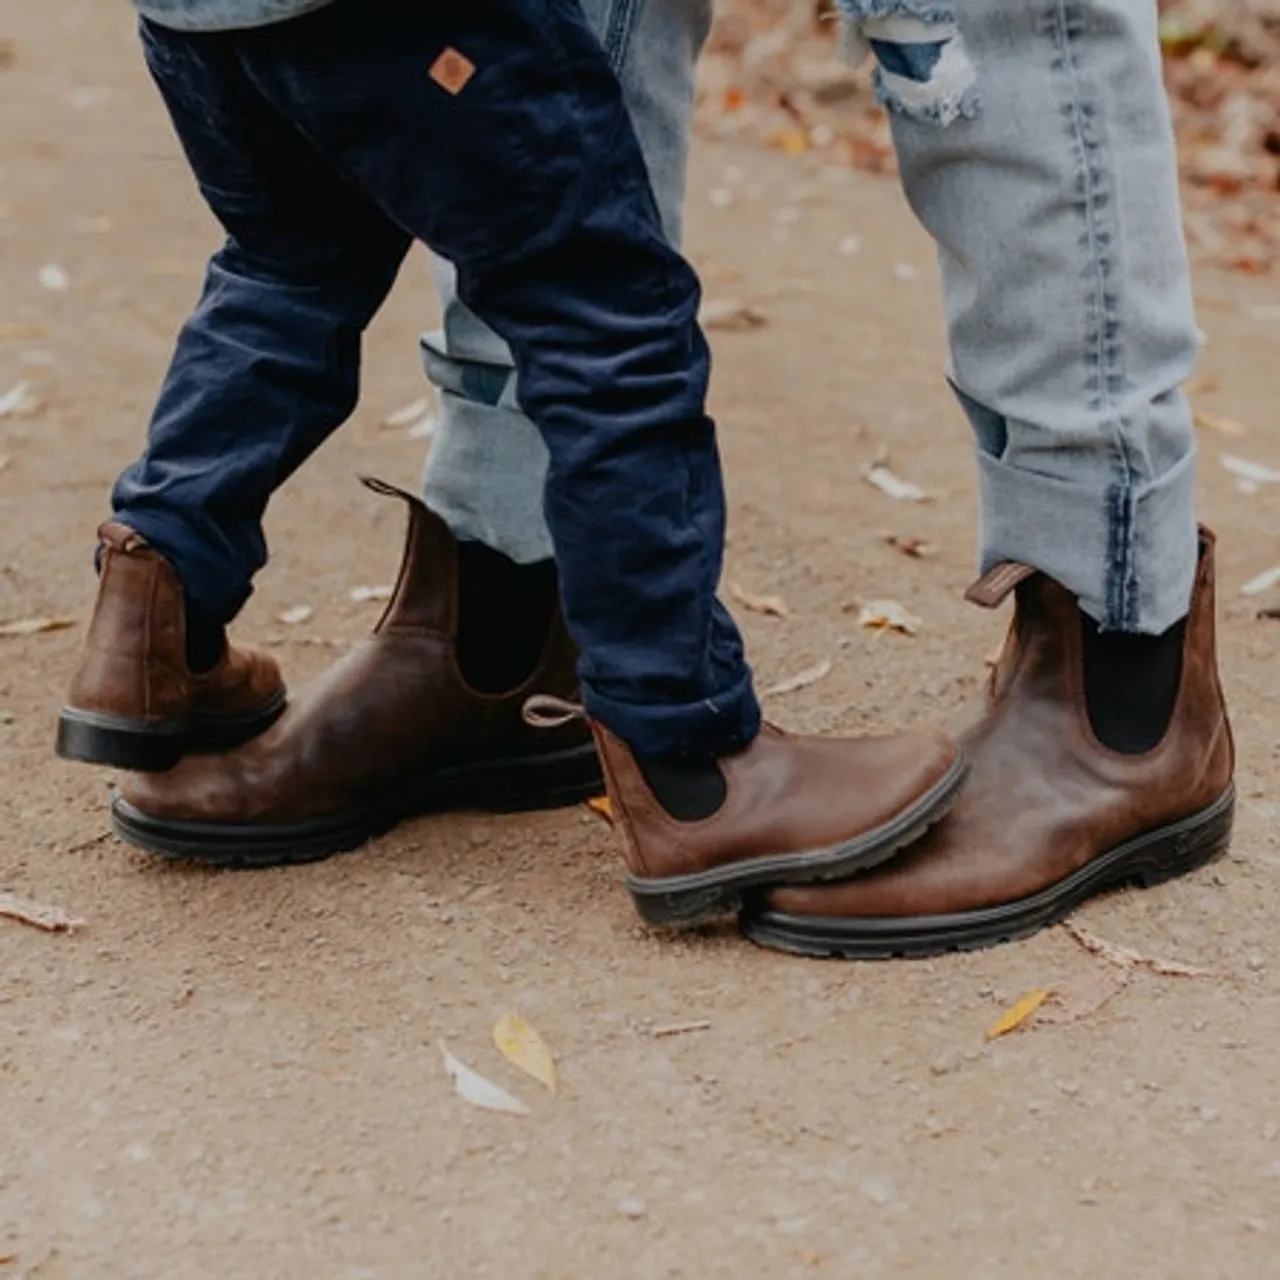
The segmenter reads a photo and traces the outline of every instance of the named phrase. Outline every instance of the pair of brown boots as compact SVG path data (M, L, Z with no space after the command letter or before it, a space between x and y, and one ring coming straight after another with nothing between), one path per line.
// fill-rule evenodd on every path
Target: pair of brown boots
M525 709L576 696L576 653L557 614L529 679L500 695L470 688L458 661L458 548L445 524L403 493L411 514L405 556L393 598L374 633L285 708L280 670L267 656L229 648L214 671L196 678L186 668L181 587L167 562L128 529L104 529L100 595L85 657L60 723L59 750L69 757L152 771L131 778L112 808L117 832L145 850L227 866L266 866L321 858L357 846L417 813L463 807L505 811L573 803L599 793L603 768L633 898L647 921L689 926L741 908L743 930L757 942L810 955L910 956L987 945L1030 933L1069 914L1082 900L1121 884L1158 882L1198 867L1226 850L1233 816L1233 746L1215 664L1213 539L1204 535L1172 723L1160 744L1142 755L1120 755L1097 742L1085 711L1081 625L1074 599L1045 576L1005 565L970 595L991 607L1016 591L1016 617L980 715L958 740L929 732L844 740L796 737L769 726L747 750L720 761L724 801L708 818L681 822L662 807L629 749L602 727L568 718L549 727L530 725Z

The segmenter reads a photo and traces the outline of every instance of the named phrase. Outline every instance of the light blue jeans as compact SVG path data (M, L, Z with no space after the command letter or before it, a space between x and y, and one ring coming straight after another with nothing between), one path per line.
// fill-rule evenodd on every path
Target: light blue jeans
M981 497L981 566L985 570L1007 559L1031 564L1069 587L1088 613L1110 629L1158 633L1186 614L1196 560L1194 500L1195 443L1189 407L1180 389L1195 363L1197 335L1179 211L1174 141L1161 75L1155 0L842 0L852 50L875 57L880 95L890 109L905 191L940 252L951 353L950 379L976 431ZM426 498L462 537L484 541L523 563L552 553L541 509L546 453L533 427L521 416L509 357L501 343L454 299L447 267L440 267L445 331L423 339L427 373L440 390L440 421L425 476ZM678 238L696 59L708 29L711 0L583 0L621 76L668 229Z

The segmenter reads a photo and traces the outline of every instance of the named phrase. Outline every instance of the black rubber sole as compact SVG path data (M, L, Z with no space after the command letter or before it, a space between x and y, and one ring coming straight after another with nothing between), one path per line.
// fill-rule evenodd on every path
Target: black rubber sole
M199 716L155 724L67 707L60 711L55 750L60 757L72 761L108 766L141 773L168 772L188 754L226 752L247 742L269 729L286 709L287 693L282 687L270 699L252 710L235 715Z
M1007 905L940 917L847 919L792 915L768 910L762 903L747 903L740 920L743 935L761 946L807 957L858 959L928 958L953 952L979 950L1026 938L1069 917L1085 900L1126 886L1152 887L1196 870L1223 856L1230 845L1236 797L1234 784L1217 801L1199 813L1147 833L1109 851L1063 881L1035 895Z
M503 813L555 808L575 804L603 794L604 784L594 744L536 756L445 769L405 780L362 805L302 823L276 826L213 824L162 819L144 813L118 796L112 805L112 824L118 836L140 849L172 859L187 860L227 869L256 869L313 862L356 849L407 820L428 813L461 810Z
M958 758L944 777L913 806L879 828L830 848L756 858L692 875L652 879L628 876L626 883L641 917L648 923L666 927L692 927L741 910L746 893L761 886L795 885L846 879L855 874L875 868L918 839L946 815L961 792L969 771L966 760Z

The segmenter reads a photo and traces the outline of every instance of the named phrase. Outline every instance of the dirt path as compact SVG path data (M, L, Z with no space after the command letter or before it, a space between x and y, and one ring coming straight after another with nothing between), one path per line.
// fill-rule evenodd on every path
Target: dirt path
M672 942L634 921L602 821L589 814L425 820L357 855L283 874L215 875L157 865L106 837L107 778L50 759L51 726L83 629L0 642L0 890L61 905L89 922L73 936L47 936L0 918L0 1257L0 1273L82 1280L397 1280L401 1277L1036 1276L1255 1277L1273 1273L1280 1187L1275 1048L1280 1032L1280 797L1276 797L1276 636L1239 586L1280 559L1280 489L1241 495L1217 459L1224 450L1280 466L1277 284L1202 275L1208 408L1249 425L1245 439L1204 435L1204 515L1223 532L1224 659L1242 747L1240 833L1232 859L1186 883L1094 904L1081 921L1104 938L1211 969L1198 980L1119 974L1058 930L1024 945L939 962L855 966L796 962L756 951L727 929ZM826 730L948 716L974 694L1001 623L961 604L973 550L974 488L966 430L939 377L942 354L931 257L892 185L716 144L699 150L690 241L713 296L752 298L769 320L753 333L717 334L717 399L733 495L731 579L790 602L790 620L743 616L765 681L832 658L828 679L771 707L784 724ZM0 422L0 621L42 614L84 618L91 596L88 551L112 475L133 452L176 325L191 300L213 235L138 67L122 3L0 0L0 33L17 41L16 63L0 73L0 336L0 393L30 377L49 402L43 415ZM423 444L377 424L422 391L413 342L432 305L422 262L415 262L372 338L361 415L280 498L271 519L275 561L243 622L243 634L275 640L295 682L326 664L340 645L365 632L378 606L351 603L351 588L388 581L398 553L400 514L354 483L360 470L412 485ZM563 1087L554 1099L512 1072L489 1044L493 1020L517 1007L557 1050ZM441 1068L437 1040L531 1103L526 1119L484 1115L455 1098ZM983 1043L1000 1010L1034 987L1057 987L1079 1020ZM886 444L898 470L941 496L930 505L893 504L860 482L857 469ZM859 632L850 602L895 596L925 620L917 639ZM916 562L884 545L882 531L928 539L938 554ZM45 263L65 268L71 288L51 293L36 278ZM288 629L273 616L297 603L315 609L310 623ZM706 1029L659 1037L654 1029L686 1022Z

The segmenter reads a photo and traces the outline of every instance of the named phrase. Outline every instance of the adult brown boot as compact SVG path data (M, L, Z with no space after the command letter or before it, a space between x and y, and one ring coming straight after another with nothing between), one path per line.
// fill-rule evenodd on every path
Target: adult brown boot
M193 673L187 664L186 609L182 588L173 567L135 531L117 522L100 528L99 594L80 666L59 719L56 750L63 758L139 771L167 771L189 752L227 750L263 732L281 715L287 694L278 666L267 654L226 645L218 663L209 672Z
M356 847L413 815L447 809L511 811L575 803L601 793L601 775L591 736L581 723L544 733L525 725L521 707L534 694L576 697L576 652L555 606L540 657L527 677L503 694L482 693L469 685L459 665L459 547L446 524L413 497L378 482L365 481L374 491L403 498L411 511L406 547L396 591L374 634L299 694L273 729L238 751L219 757L190 757L168 775L131 779L113 806L114 826L123 839L149 851L225 866L268 866L314 860Z
M972 767L968 786L946 820L897 860L871 875L820 889L781 889L748 906L741 923L747 936L761 944L805 955L860 957L926 956L959 949L974 949L1024 937L1065 918L1088 898L1127 884L1154 885L1197 869L1227 851L1232 827L1234 748L1215 659L1214 538L1204 531L1193 601L1183 634L1180 684L1168 728L1158 745L1142 754L1124 755L1102 746L1092 729L1085 700L1082 623L1075 600L1060 584L1021 566L1003 565L971 590L970 599L993 608L1016 587L1017 605L1014 624L992 678L985 713L962 740Z
M695 821L679 821L662 807L630 749L598 723L595 729L627 872L627 884L642 918L657 925L690 926L738 909L745 890L765 884L800 884L842 877L879 865L945 815L964 783L966 766L954 742L938 732L914 732L879 738L833 739L793 736L767 724L749 748L716 762L723 779L723 800L712 815Z

